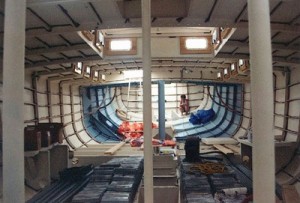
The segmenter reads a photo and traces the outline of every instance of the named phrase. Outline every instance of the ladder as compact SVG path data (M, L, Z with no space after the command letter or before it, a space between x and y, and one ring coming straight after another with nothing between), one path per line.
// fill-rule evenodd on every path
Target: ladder
M142 78L135 78L135 81L134 78L129 78L128 81L128 85L127 102L127 114L128 116L128 111L137 111L138 106L138 102L142 102ZM133 83L138 83L138 84L137 88L135 85L133 88ZM133 103L134 101L135 105L136 106L130 106L130 103ZM132 99L133 95L135 98L136 99Z

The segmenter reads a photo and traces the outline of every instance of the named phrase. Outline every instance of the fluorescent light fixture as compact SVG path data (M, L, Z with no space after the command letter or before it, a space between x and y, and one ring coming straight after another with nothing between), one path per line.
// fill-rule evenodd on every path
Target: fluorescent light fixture
M235 63L232 63L231 66L231 71L235 71L236 67L235 68Z
M106 75L102 74L101 77L101 78L104 82L106 79Z
M228 71L226 67L224 70L224 75L227 75L228 73Z
M87 66L86 69L86 73L89 74L91 73L91 69L90 66Z
M213 32L212 36L213 42L214 44L218 44L219 43L218 36L218 31L215 29Z
M218 79L221 78L221 72L219 72L218 71L217 76Z
M78 62L75 66L75 67L74 71L79 74L82 74L82 70L83 64L82 62Z
M110 42L110 50L115 51L130 51L132 48L132 41L128 39L112 39Z
M244 60L243 59L239 59L238 64L239 62L239 66L245 65L244 64Z
M187 49L206 49L208 46L208 42L206 38L188 38L187 40L186 38L185 45Z
M98 46L104 46L104 38L103 34L99 31L98 32L98 38L96 44Z
M123 71L124 75L124 78L139 78L143 77L143 70L125 70Z
M89 66L85 66L84 76L87 77L91 77L91 67Z
M99 72L97 71L94 72L94 77L98 78L99 74Z

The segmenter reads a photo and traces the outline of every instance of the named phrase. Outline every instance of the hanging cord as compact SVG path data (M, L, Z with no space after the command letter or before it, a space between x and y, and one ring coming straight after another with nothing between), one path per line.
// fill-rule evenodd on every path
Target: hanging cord
M116 93L117 91L115 86L114 93L114 94L111 100L105 105L101 107L100 106L98 110L106 107L111 104L116 96Z
M99 107L93 109L89 112L84 114L86 115L90 115L95 113L101 108ZM104 92L104 97L99 105L100 106L104 103L107 91L108 91L108 89L107 87L105 94Z
M116 88L115 86L115 89L114 94L112 98L108 103L103 106L100 106L92 110L92 111L85 114L86 115L94 114L95 113L99 110L106 107L111 104L115 97L116 97L116 91L117 93ZM100 105L102 105L106 99L104 98L106 97L104 97Z
M242 113L241 112L234 109L233 109L226 104L222 99L218 93L217 89L216 92L217 93L219 98L220 98L221 102L223 101L224 104L221 104L214 99L210 93L210 88L211 87L207 86L208 90L208 94L212 101L218 105L224 107L230 111L241 115L242 117Z

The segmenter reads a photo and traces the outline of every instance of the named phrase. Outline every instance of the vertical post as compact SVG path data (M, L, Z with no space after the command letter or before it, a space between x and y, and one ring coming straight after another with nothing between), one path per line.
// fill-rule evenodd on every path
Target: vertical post
M269 5L269 1L255 0L248 0L249 30L250 53L251 75L251 90L252 112L253 134L253 178L254 198L254 202L260 203L265 202L275 202L275 168L274 145L273 122L273 89L271 43L270 26Z
M165 82L161 80L159 81L158 82L158 95L159 115L159 136L160 140L164 140L165 138L165 90Z
M152 96L151 89L151 5L150 0L142 0L142 47L143 53L142 51L143 69L143 111L144 133L144 197L146 203L153 203L153 160L152 137L152 103L151 94Z
M25 35L26 1L10 0L5 2L4 37L4 56L3 63L4 67L3 72L3 147L3 202L25 202L24 170L24 114L23 110L24 106L24 100L23 96L24 90L24 65L25 43Z

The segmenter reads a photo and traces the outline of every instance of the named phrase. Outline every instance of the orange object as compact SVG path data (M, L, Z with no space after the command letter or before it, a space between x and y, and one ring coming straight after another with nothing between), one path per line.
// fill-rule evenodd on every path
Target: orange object
M172 146L172 147L176 146L176 142L172 140L164 140L163 145L164 146Z
M118 134L122 135L126 138L141 138L139 137L143 136L143 123L140 123L136 122L132 123L132 124L127 121L123 121L121 125L119 127L117 131ZM152 128L157 128L157 125L156 125L152 123Z

